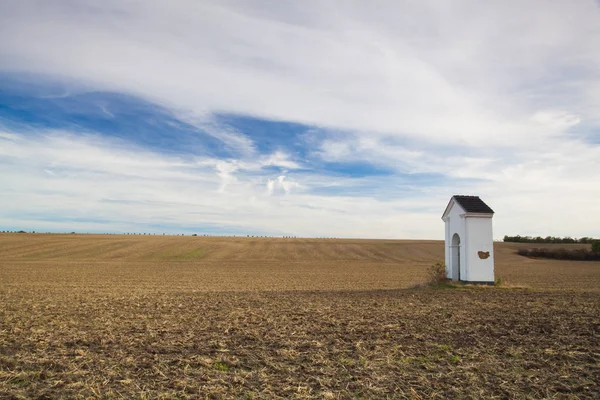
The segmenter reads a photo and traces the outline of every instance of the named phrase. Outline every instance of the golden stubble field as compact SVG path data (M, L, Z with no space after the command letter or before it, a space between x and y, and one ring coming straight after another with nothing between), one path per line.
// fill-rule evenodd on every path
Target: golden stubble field
M426 241L246 238L159 236L0 234L0 398L547 398L596 398L600 397L600 263L526 259L514 253L521 244L495 243L496 275L504 280L504 288L433 289L417 285L427 280L427 267L443 258L443 241Z
M72 286L91 290L122 287L131 289L216 291L315 290L374 290L406 288L427 280L427 268L433 263L444 259L443 241L332 239L288 239L272 238L171 236L0 234L0 276L3 287L42 286L46 288ZM506 284L542 289L560 289L600 291L600 277L598 263L528 259L515 254L517 249L527 244L495 243L496 273Z

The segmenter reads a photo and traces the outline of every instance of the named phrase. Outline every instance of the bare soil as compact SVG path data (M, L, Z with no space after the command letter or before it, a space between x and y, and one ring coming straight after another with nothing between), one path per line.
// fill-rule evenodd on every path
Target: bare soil
M496 276L503 279L504 287L462 287L443 289L423 286L429 265L444 258L442 241L401 241L79 235L0 234L0 399L51 398L245 398L502 398L600 398L600 263L526 259L514 253L521 244L495 244Z

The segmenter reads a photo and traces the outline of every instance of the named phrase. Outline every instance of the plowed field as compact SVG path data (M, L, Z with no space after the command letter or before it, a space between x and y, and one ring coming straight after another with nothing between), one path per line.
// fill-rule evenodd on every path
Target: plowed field
M438 289L416 286L426 280L428 266L443 259L442 241L424 241L80 235L0 234L0 398L461 398L598 398L600 394L600 263L526 259L515 254L518 244L495 244L496 277L502 277L505 287Z

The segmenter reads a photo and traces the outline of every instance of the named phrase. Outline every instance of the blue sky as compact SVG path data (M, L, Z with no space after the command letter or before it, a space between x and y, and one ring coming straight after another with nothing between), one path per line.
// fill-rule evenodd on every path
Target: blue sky
M600 214L600 133L600 53L600 11L596 2L534 1L525 6L503 2L458 1L450 7L431 0L416 3L382 2L376 9L364 3L307 1L301 10L284 1L266 8L265 2L227 1L216 4L181 0L165 3L108 0L103 2L40 1L0 2L0 228L45 231L192 233L443 239L441 215L452 193L480 195L496 212L494 237L509 234L599 236L597 221L588 216Z

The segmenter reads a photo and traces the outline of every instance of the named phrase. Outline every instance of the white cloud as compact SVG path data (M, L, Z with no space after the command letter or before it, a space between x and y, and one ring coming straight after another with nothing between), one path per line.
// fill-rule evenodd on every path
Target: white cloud
M86 229L80 220L89 220L88 229L139 231L150 225L163 223L171 231L188 231L200 226L223 226L225 231L237 232L246 229L248 233L265 232L306 236L330 235L372 237L385 233L392 236L426 235L426 226L404 230L395 225L403 216L409 220L416 218L410 212L390 213L411 205L400 201L382 201L370 196L344 197L311 194L309 190L296 191L302 183L283 175L270 177L271 172L255 166L246 171L233 160L229 163L209 159L185 160L139 149L119 147L109 140L88 136L77 136L60 132L50 132L43 139L20 136L16 142L0 139L0 186L7 188L0 199L0 224L28 225L37 230L49 227L51 218L54 229ZM270 182L274 192L286 196L270 196L264 190L264 181ZM312 183L328 178L308 175L298 177Z
M63 1L23 0L0 3L0 71L42 74L64 81L70 92L93 90L125 92L158 104L225 143L236 155L236 159L185 159L151 152L98 137L51 131L32 140L5 129L0 135L1 186L10 190L0 201L7 215L32 209L46 210L49 215L65 215L78 209L116 220L152 221L158 217L186 225L193 214L201 221L223 225L243 224L277 232L294 226L298 234L413 237L440 237L438 215L415 210L442 208L449 195L458 192L481 195L499 210L499 231L505 233L599 235L588 215L598 215L599 145L582 141L584 128L588 138L600 129L600 39L599 8L594 1L479 2L474 0L401 2L385 1L378 3L343 1L272 2L228 1L221 2L173 1ZM299 169L312 167L281 149L265 156L245 134L216 124L210 116L219 112L248 114L256 117L316 125L314 154L329 162L361 161L394 171L395 176L333 179L321 171L300 173ZM429 188L404 182L403 174L434 173L447 179ZM313 191L335 188L365 190L363 196L313 195ZM269 166L290 170L284 175L267 171ZM288 196L269 196L279 191Z
M549 111L540 111L534 114L531 118L533 121L538 123L544 127L547 131L554 132L563 132L571 127L575 126L581 122L581 118L578 116L565 111Z
M221 178L221 184L218 192L224 192L228 184L233 183L237 180L233 174L238 168L234 163L221 161L216 164L217 175Z
M301 166L296 162L292 161L288 155L281 151L277 151L265 157L260 160L260 164L263 166L273 166L291 169L297 169Z
M19 136L15 134L13 134L6 132L0 132L0 139L15 140L19 138Z
M529 2L526 7L508 2L485 3L459 1L448 7L436 2L403 3L385 2L376 8L369 4L341 2L332 5L317 1L306 3L300 15L289 15L285 6L275 11L263 10L264 4L241 2L204 3L182 0L167 3L107 0L101 6L94 2L52 2L28 0L5 5L1 22L7 34L0 39L1 68L54 74L96 88L134 93L184 113L203 116L221 110L331 127L448 141L458 139L472 144L505 143L530 135L545 136L528 118L539 109L539 91L545 91L543 100L561 104L564 97L584 120L591 104L567 84L598 80L598 70L585 67L599 63L600 29L597 23L598 10L594 2Z
M73 230L86 227L80 220L89 220L88 229L136 231L160 222L175 232L194 230L199 226L223 226L225 231L236 232L246 229L249 234L259 232L305 236L333 236L423 238L440 238L443 231L439 215L453 192L473 193L475 189L498 211L496 234L564 234L564 229L572 226L582 235L594 235L595 220L588 215L599 211L596 199L600 197L600 188L590 183L597 173L600 150L580 144L571 146L563 153L546 155L556 163L551 164L542 158L524 160L522 164L486 169L491 179L480 182L441 182L433 187L423 187L415 183L400 184L397 177L343 178L336 179L316 173L271 176L272 171L260 168L260 162L246 170L236 159L226 163L221 160L203 159L185 160L148 151L117 146L108 139L54 132L41 139L21 136L16 139L0 139L0 186L5 189L0 200L0 223L27 225L38 231L50 225L46 218L56 219L55 229ZM318 191L336 186L338 195ZM34 214L33 221L28 221L26 216ZM16 223L14 216L24 216Z
M267 194L271 195L275 194L277 190L286 194L291 193L293 189L296 189L300 187L300 183L288 180L286 180L286 175L281 175L274 179L268 179L267 184Z

